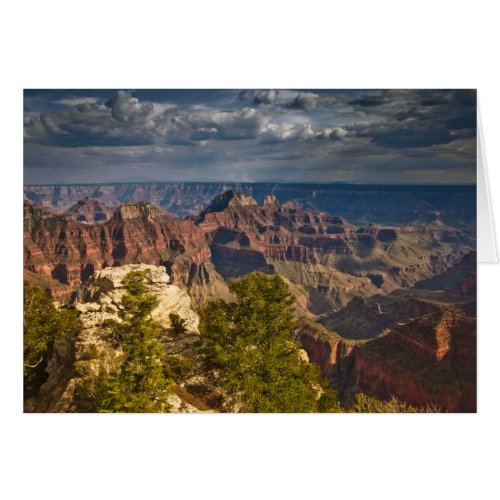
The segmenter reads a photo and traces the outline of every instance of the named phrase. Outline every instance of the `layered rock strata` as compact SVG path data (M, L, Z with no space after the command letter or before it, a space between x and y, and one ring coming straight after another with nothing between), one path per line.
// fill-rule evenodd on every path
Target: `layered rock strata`
M408 287L444 271L457 262L469 251L473 242L469 236L440 223L413 224L402 228L372 225L357 227L341 217L280 206L275 196L269 196L261 207L250 197L227 191L216 198L210 206L196 217L180 220L147 203L122 204L109 220L101 224L85 224L29 204L25 204L25 270L52 278L72 288L87 280L92 273L106 267L135 263L164 265L176 283L188 290L196 305L200 305L208 298L229 297L224 280L256 270L267 273L278 273L287 279L300 298L298 302L303 312L314 315L343 307L355 296L368 297L378 293L385 294L402 287Z
M331 383L347 401L357 392L363 392L386 400L394 395L402 400L418 407L429 407L448 412L476 412L476 318L472 316L475 306L460 308L443 308L415 319L399 323L387 332L369 341L349 340L310 322L301 324L297 337L313 362L318 363Z

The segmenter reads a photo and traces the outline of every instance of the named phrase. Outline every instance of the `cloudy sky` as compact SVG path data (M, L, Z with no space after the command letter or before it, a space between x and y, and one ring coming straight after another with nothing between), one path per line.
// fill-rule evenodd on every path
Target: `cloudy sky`
M24 180L26 184L146 181L229 181L415 183L474 183L476 160L476 92L466 90L108 90L26 90L24 94Z

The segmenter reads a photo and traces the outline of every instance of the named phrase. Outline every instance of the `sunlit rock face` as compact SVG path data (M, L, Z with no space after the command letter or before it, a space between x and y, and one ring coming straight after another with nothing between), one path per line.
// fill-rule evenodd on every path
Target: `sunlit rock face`
M79 318L82 328L75 338L62 338L55 347L55 352L48 364L47 371L49 375L47 382L42 387L34 408L30 409L36 411L62 412L75 411L75 390L79 382L89 377L94 377L103 372L109 373L117 370L123 361L124 353L113 337L109 321L121 321L120 312L123 308L122 301L127 291L123 285L123 279L132 271L144 272L144 280L147 290L157 298L158 304L151 314L160 325L163 331L167 333L171 326L169 315L173 313L178 314L185 322L186 331L181 338L176 339L176 353L180 355L190 350L199 337L199 317L191 307L191 300L185 291L170 283L170 278L164 267L144 264L134 264L104 269L93 274L84 288L83 301L74 305L80 313ZM197 411L194 407L181 401L173 394L171 398L172 411Z
M85 198L77 202L64 212L64 215L67 215L80 222L93 223L101 223L109 219L113 213L115 207L106 205L98 201L88 197Z
M171 312L177 314L185 321L185 325L188 331L198 333L199 317L191 308L191 300L187 293L175 285L169 284L170 278L166 271L165 267L142 264L131 264L125 266L109 268L98 271L90 278L88 286L88 302L76 306L82 313L81 319L85 326L90 326L101 323L103 319L118 319L118 312L121 308L122 298L127 293L122 283L126 275L133 271L145 272L145 287L158 299L158 305L154 310L151 316L165 328L171 328L169 316Z

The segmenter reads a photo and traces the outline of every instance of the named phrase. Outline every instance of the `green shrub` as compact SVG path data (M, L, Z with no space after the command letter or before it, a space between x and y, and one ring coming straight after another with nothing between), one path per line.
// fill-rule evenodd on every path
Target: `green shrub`
M165 356L163 366L164 364L164 373L166 377L175 380L176 382L180 382L184 380L191 374L193 367L193 362L191 359L174 355L169 356Z
M323 413L340 413L345 411L342 407L338 399L337 394L333 389L326 389L319 399L318 404L318 412Z
M187 330L186 325L185 327L186 321L186 320L182 318L176 313L171 313L169 314L169 318L171 323L171 327L175 335L180 335L186 332Z
M355 397L355 403L347 410L354 413L416 413L417 409L393 396L387 401L382 401L362 393L358 393Z

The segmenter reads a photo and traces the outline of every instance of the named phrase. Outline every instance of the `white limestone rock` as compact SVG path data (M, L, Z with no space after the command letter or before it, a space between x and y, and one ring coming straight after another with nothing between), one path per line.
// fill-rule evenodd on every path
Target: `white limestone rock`
M179 351L189 350L199 337L199 318L191 307L191 298L177 286L169 284L170 280L165 267L139 264L104 269L97 272L90 278L87 296L88 300L75 306L79 312L82 329L74 338L57 348L62 353L64 348L70 362L61 364L60 360L61 356L55 356L51 361L48 381L44 385L44 395L39 406L40 411L49 411L64 412L73 411L75 392L78 382L89 377L94 377L103 372L108 373L115 372L123 361L124 353L113 338L111 329L105 324L109 320L120 321L119 312L122 307L123 296L127 293L122 284L123 279L129 272L148 270L149 274L145 278L145 284L148 290L157 297L159 304L151 315L166 329L171 327L169 314L174 312L186 321L186 333L171 344ZM182 400L173 393L169 398L172 412L198 412L197 408Z
M156 296L159 302L152 314L153 318L160 323L163 328L171 328L169 314L176 313L184 320L187 331L191 333L198 333L199 319L191 306L191 300L187 293L175 285L169 285L170 280L165 267L142 264L132 264L123 266L106 268L95 273L89 280L89 287L90 301L76 306L82 312L81 319L84 325L89 327L96 326L100 320L111 319L119 320L118 312L121 307L122 298L127 293L121 282L130 271L149 271L145 278L145 283L148 290Z

